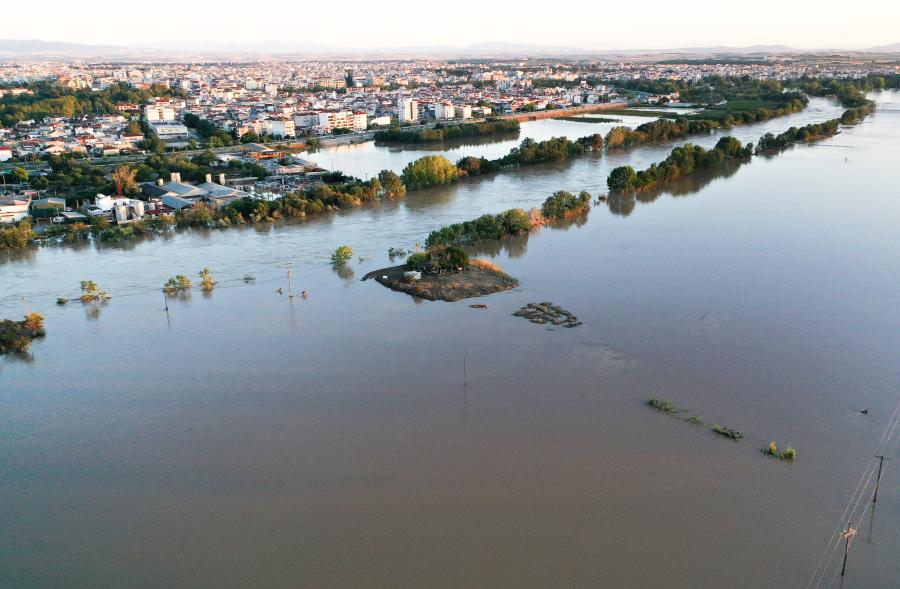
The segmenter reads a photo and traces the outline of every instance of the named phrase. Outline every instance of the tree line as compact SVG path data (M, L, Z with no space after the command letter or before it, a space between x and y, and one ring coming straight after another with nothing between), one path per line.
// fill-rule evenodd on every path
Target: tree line
M577 196L565 191L558 191L545 200L540 209L527 212L520 208L510 209L498 214L486 214L474 220L449 225L431 232L425 242L426 248L433 249L438 247L477 243L485 240L498 239L521 234L534 227L542 225L550 220L563 218L584 212L589 208L591 195L584 190Z
M727 160L746 160L753 154L753 144L742 145L736 138L728 136L720 139L714 148L707 150L699 146L688 144L674 148L668 157L660 163L654 163L647 169L636 171L630 166L620 166L611 171L606 181L610 191L646 190L666 182L670 182L696 171L715 167Z
M380 142L401 143L413 143L440 142L446 140L483 136L518 133L520 129L519 121L509 119L496 119L475 123L464 123L448 125L438 124L434 127L429 129L407 130L397 127L376 132L374 136L375 140Z
M102 90L96 91L89 89L72 89L56 82L40 81L24 84L16 84L15 87L23 87L31 90L32 94L24 93L0 97L0 126L12 126L20 121L50 117L72 117L82 114L119 114L118 105L127 103L140 104L155 96L184 96L183 90L174 90L162 85L155 85L145 89L140 89L121 82L113 84Z

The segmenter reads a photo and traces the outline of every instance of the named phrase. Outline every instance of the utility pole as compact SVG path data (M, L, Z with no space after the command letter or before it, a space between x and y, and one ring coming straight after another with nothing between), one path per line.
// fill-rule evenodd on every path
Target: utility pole
M168 303L165 289L162 289L161 291L163 295L164 299L164 309L168 314L169 310Z
M851 522L848 522L846 529L843 534L845 541L845 551L843 559L843 563L841 571L841 576L843 577L845 573L846 566L849 549L849 545L852 538L857 532L857 530L851 527Z
M882 468L884 460L890 460L882 455L875 455L875 457L880 459L873 498L873 503L877 501L877 496L879 488L880 480L882 473Z

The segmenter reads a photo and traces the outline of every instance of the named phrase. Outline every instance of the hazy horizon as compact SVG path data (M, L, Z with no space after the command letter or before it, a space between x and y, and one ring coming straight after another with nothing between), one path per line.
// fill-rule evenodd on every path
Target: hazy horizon
M758 1L749 12L704 0L692 4L689 11L655 0L642 5L638 16L653 15L653 19L637 18L632 6L587 6L581 9L570 6L563 12L524 5L515 13L498 6L479 6L477 13L456 10L437 16L420 3L399 0L383 11L372 14L370 4L350 0L333 9L309 8L277 0L256 11L221 8L163 0L133 8L108 0L98 0L89 7L51 1L52 17L34 18L32 5L21 3L5 7L6 22L16 22L15 35L2 35L5 39L49 41L159 49L200 49L202 44L227 43L233 47L269 45L308 44L348 52L415 47L441 47L464 48L473 44L504 43L576 48L591 51L632 50L659 50L694 47L784 45L799 49L863 49L900 42L894 23L900 21L900 5L889 6L863 27L849 33L843 19L835 18L839 5L834 2L820 3L814 13L805 6L794 6L769 0Z

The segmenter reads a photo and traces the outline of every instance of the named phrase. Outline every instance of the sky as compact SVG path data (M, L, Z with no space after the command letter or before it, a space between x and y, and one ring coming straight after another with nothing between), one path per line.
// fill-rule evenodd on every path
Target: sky
M799 0L756 0L749 2L718 0L605 2L576 0L557 5L547 0L520 0L516 2L450 2L394 0L383 2L352 0L307 3L296 0L267 0L261 2L174 0L150 0L145 2L44 0L37 4L16 0L7 0L2 10L2 21L16 26L4 26L0 38L30 39L167 48L179 48L187 43L238 43L254 44L278 41L303 42L337 48L379 48L421 46L463 46L484 42L506 42L599 49L652 49L728 45L782 44L801 49L820 48L863 48L900 42L900 0L880 0L864 4L864 10L852 11L846 2Z

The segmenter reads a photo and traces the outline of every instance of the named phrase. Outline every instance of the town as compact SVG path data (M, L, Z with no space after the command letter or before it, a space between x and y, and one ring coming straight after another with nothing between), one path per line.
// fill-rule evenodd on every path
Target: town
M182 64L138 64L31 62L0 63L0 171L3 179L0 223L15 223L30 215L40 223L73 223L98 214L120 224L156 214L167 214L201 202L218 207L235 199L270 195L316 184L329 172L314 160L314 148L335 143L369 141L380 128L430 128L502 117L556 116L598 108L649 105L692 106L683 102L678 92L647 91L646 83L663 80L699 85L710 79L796 80L818 76L855 79L898 72L896 61L823 60L802 58L671 63L660 61L550 60L486 61L331 61ZM185 183L174 172L165 177L139 170L140 189L127 204L81 186L61 187L47 180L62 161L90 162L99 175L93 187L110 178L116 166L140 164L151 154L172 152L190 156L214 154L221 173Z

